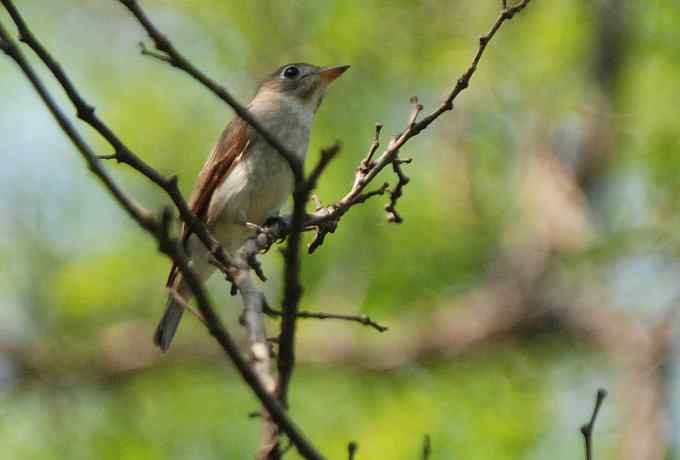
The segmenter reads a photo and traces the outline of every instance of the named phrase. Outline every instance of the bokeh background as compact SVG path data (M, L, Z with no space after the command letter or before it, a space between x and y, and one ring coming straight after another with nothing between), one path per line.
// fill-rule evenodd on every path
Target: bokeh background
M610 391L595 433L596 459L680 459L673 445L680 433L678 375L673 341L680 290L679 175L680 3L667 1L626 2L596 1L536 1L500 31L457 107L404 149L410 181L398 206L405 220L401 226L385 222L382 197L353 210L315 255L303 257L304 309L368 315L391 328L384 334L353 324L307 321L300 324L300 361L292 386L292 414L329 458L344 459L348 440L359 442L359 459L417 459L424 434L432 436L432 459L582 459L579 426L588 419L597 387ZM13 63L0 58L0 443L4 457L16 459L250 459L258 443L259 420L247 416L259 406L195 319L185 319L172 352L162 357L151 345L151 332L164 304L163 284L168 265L151 240L129 220L88 171ZM309 154L313 161L320 147L340 138L344 148L323 179L317 195L327 204L346 192L379 120L387 137L405 126L413 94L431 111L452 87L499 11L500 1L294 1L147 0L142 3L153 20L196 64L247 102L259 78L286 61L353 65L333 87L317 117ZM16 6L102 116L140 156L166 174L177 174L186 194L218 134L232 116L226 106L183 74L138 52L144 32L123 7L113 0L18 1ZM110 163L110 172L147 206L158 210L169 202L156 188L126 167ZM210 281L210 289L233 333L243 337L236 320L240 307L220 278ZM275 250L263 257L270 280L264 287L273 305L280 299L281 256ZM69 102L28 50L24 49L70 114ZM80 129L102 154L111 152L87 126ZM15 31L3 10L0 22Z

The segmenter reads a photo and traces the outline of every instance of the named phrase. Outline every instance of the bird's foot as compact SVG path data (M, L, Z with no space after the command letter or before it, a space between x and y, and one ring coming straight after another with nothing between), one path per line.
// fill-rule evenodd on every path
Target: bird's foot
M292 216L280 216L272 216L267 219L264 224L264 228L270 233L279 237L279 239L283 239L288 232L291 224Z

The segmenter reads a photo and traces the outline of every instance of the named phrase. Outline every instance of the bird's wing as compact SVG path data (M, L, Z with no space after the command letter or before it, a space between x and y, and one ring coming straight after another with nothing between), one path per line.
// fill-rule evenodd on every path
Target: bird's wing
M190 197L188 204L192 212L205 223L211 223L217 216L209 216L210 203L214 192L229 174L237 159L247 153L249 141L249 125L239 117L235 117L223 131L201 171ZM178 272L178 268L174 263L168 277L167 286L172 286ZM182 241L185 245L192 232L183 222L181 233Z

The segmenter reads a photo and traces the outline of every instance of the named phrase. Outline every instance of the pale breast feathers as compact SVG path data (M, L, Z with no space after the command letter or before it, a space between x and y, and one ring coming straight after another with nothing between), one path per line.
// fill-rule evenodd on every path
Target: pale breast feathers
M195 215L204 222L208 223L216 217L209 216L208 212L212 196L215 191L228 175L238 157L246 154L249 141L249 125L237 116L224 129L205 164L200 172L188 203L190 208ZM181 234L182 241L186 244L191 232L187 225L183 223ZM172 284L178 270L173 264L168 280L168 286Z

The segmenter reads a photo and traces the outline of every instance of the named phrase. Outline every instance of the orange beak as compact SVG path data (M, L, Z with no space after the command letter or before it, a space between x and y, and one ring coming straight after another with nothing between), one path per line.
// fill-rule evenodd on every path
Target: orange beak
M339 65L341 66L328 67L320 69L318 72L322 82L327 85L336 79L351 67L348 65Z

